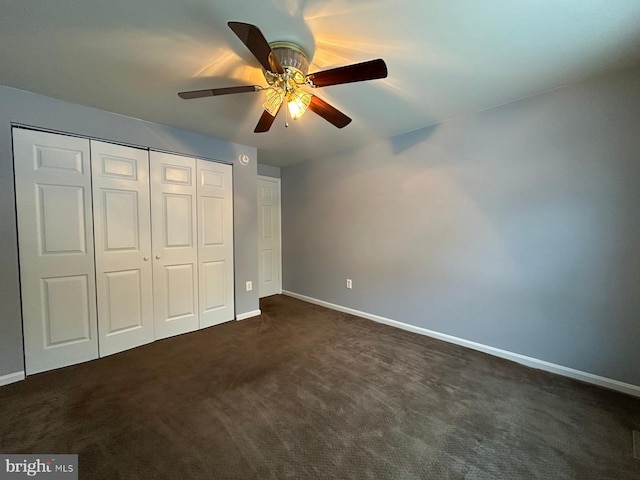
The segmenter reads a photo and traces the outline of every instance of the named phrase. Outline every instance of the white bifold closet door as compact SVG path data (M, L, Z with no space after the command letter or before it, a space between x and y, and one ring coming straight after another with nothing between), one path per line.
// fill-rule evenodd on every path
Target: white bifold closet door
M26 373L31 374L97 358L98 350L91 189L90 149L89 140L21 129L13 129L16 200L19 240L21 284Z
M200 327L204 328L234 319L233 236L232 179L232 166L201 160L197 160L198 230L199 295L200 301Z
M196 159L192 158L151 151L150 155L153 269L155 339L165 338L199 329L197 225Z
M235 316L233 279L232 166L67 136L13 128L16 193L26 368L27 375L109 355L153 341L231 320Z
M145 150L95 141L91 141L92 175L95 243L96 280L98 315L99 345L100 356L109 355L154 341L150 206L149 181L149 153Z

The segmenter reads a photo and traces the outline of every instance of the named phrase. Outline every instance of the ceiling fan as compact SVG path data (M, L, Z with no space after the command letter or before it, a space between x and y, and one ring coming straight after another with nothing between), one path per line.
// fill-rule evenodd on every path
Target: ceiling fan
M351 118L318 97L305 91L303 87L317 88L334 85L383 78L387 77L387 67L383 59L378 59L308 74L309 57L302 47L290 42L274 42L269 44L257 26L239 22L228 22L228 25L262 65L265 78L269 86L251 85L178 92L179 98L188 99L242 93L266 91L266 100L263 105L264 111L253 132L268 132L283 104L288 104L284 114L289 113L293 119L298 119L309 109L337 127L342 128L351 123ZM284 125L289 126L286 119Z

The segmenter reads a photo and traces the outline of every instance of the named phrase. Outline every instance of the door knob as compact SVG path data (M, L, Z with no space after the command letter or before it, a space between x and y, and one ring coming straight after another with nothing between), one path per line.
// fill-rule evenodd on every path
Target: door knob
M143 259L144 261L148 261L150 259L148 258L150 257L147 256L143 257Z
M156 255L155 257L156 259L160 259L162 257L160 255Z

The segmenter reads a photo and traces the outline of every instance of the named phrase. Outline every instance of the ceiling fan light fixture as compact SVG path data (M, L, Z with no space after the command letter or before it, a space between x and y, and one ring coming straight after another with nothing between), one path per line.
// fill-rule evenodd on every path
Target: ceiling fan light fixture
M275 117L279 110L284 98L284 89L280 87L271 87L266 89L266 99L262 106L268 113Z
M269 87L265 88L258 85L250 85L178 92L180 98L189 99L249 92L265 91L266 99L262 106L264 110L253 132L260 133L269 131L283 104L288 103L285 113L290 112L292 118L298 119L309 109L336 127L343 128L352 121L349 117L317 96L306 93L302 90L306 86L314 88L385 78L389 75L384 60L378 59L329 69L308 74L309 56L303 48L292 42L268 42L258 27L244 22L231 21L227 24L241 42L246 46L263 68L264 75ZM289 125L285 117L285 126Z
M288 108L291 116L295 121L299 118L305 113L311 102L312 97L313 96L301 90L292 90L288 95L287 100Z

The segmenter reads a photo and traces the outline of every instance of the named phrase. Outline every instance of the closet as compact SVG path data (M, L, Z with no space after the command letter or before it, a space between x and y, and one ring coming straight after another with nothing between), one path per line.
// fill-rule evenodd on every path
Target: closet
M234 318L232 206L232 166L183 156L14 127L13 136L26 372L31 374L109 355L163 338L218 324Z

